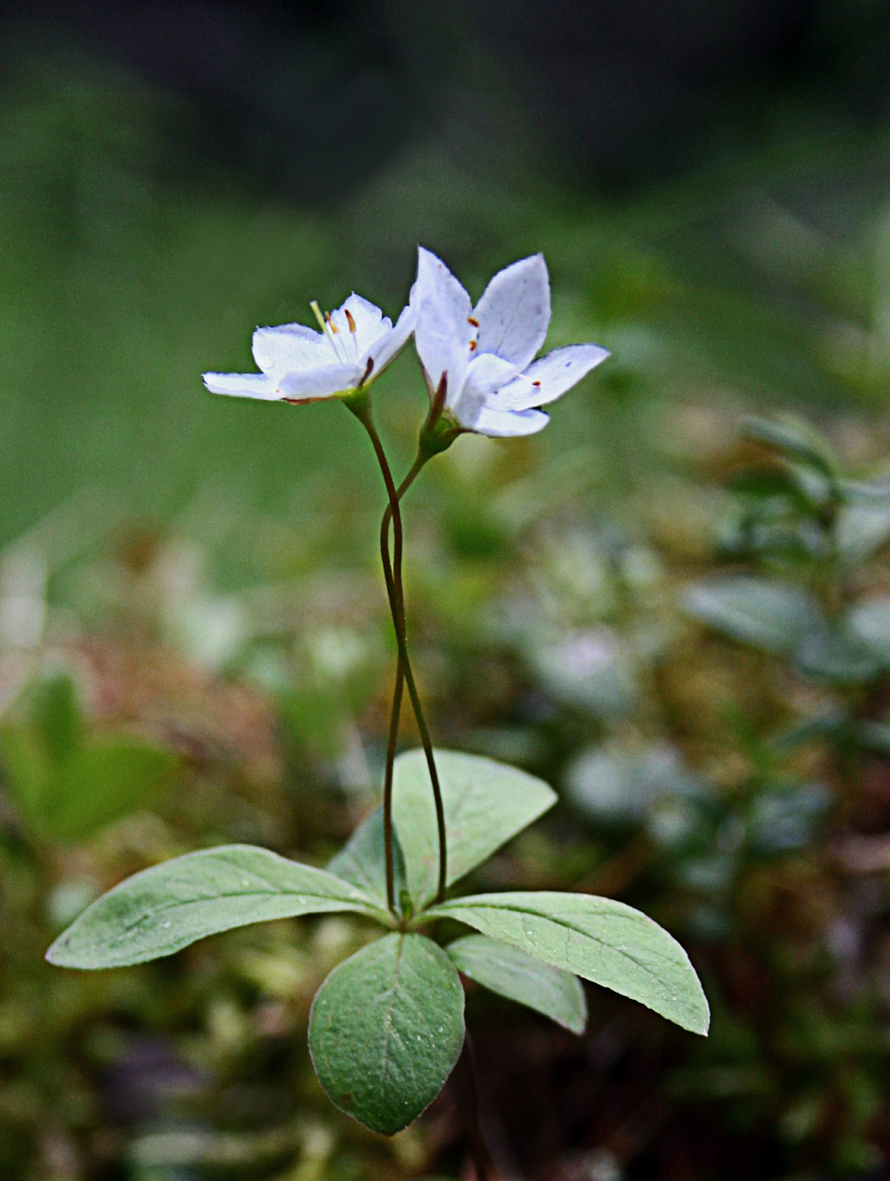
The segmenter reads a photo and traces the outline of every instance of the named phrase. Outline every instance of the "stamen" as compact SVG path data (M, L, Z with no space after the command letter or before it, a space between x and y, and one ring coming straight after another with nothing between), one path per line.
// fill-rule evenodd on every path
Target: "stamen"
M335 324L332 321L329 313L322 314L317 301L311 301L310 306L314 314L338 361L341 361L345 359L337 345L335 335L338 331Z
M468 323L477 329L480 325L479 320L472 316L468 318Z
M356 389L357 390L361 390L370 376L374 366L374 358L368 358L366 369Z
M355 335L356 331L356 325L353 317L348 308L344 308L344 312L348 323L350 333Z
M532 383L533 387L540 388L541 384L542 383L538 380L534 380Z
M318 302L313 300L309 305L314 314L322 332L325 332L326 328L325 320L321 312Z
M469 348L471 352L475 351L478 346L478 342L475 340L471 340L469 344Z

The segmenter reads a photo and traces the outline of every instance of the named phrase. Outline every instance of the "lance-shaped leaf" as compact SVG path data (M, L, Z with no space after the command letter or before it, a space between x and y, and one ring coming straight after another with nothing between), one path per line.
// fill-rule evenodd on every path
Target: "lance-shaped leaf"
M387 1135L400 1131L419 1116L440 1091L459 1057L464 1035L464 996L457 972L445 952L431 940L416 934L391 934L353 954L326 978L315 998L310 1015L309 1043L313 1064L322 1087L336 1105L369 1128Z
M432 908L424 913L424 920L447 917L458 920L495 939L509 943L554 966L573 973L637 1001L692 1032L706 1034L709 1023L709 1008L698 979L681 944L644 914L620 902L590 895L553 892L511 892L464 897Z
M554 791L537 778L490 759L456 752L436 750L435 757L443 797L448 843L447 883L452 884L491 855L499 847L549 809L556 800ZM438 847L435 808L424 752L417 750L400 755L394 766L394 816L404 854L409 889L418 907L435 896L438 871Z
M582 1034L586 1026L587 1010L583 988L577 976L545 963L514 946L507 945L479 933L458 939L447 946L446 951L458 970L470 979L499 995L524 1005L548 1017L573 1033Z
M386 901L385 839L382 806L370 813L352 835L347 843L328 864L327 870L373 896L385 907ZM397 900L406 885L404 858L398 836L394 831L393 838L394 887Z
M316 913L351 911L386 920L386 916L370 895L326 871L291 861L265 849L235 844L187 854L134 874L90 905L48 950L47 959L56 965L84 969L109 968L135 964L169 955L204 937L256 922Z

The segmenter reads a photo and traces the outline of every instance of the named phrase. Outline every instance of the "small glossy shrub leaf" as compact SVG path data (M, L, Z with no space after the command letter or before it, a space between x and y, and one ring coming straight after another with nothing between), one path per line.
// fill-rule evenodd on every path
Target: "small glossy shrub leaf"
M883 667L890 667L890 596L876 596L862 602L848 612L846 618L848 628L869 650Z
M472 980L499 995L524 1005L548 1017L573 1033L583 1034L587 1019L587 1007L582 985L575 975L544 963L518 948L475 933L455 941L446 946L447 953L459 971Z
M386 880L383 812L382 807L371 812L353 834L347 843L327 865L328 871L364 890L386 906ZM397 833L394 832L394 879L396 899L406 885L404 857Z
M838 549L846 561L851 563L863 560L885 545L890 537L890 501L854 503L842 507L837 516L836 531Z
M315 1071L324 1090L336 1105L372 1130L389 1135L398 1132L419 1116L440 1091L460 1055L464 1034L464 996L457 972L444 950L430 940L417 934L391 934L361 950L339 965L324 981L312 1005L309 1029L309 1045Z
M452 751L436 750L435 757L442 790L448 838L447 882L451 885L491 855L496 849L547 811L557 799L553 790L537 778L490 759ZM438 870L438 849L435 809L424 752L417 750L400 755L394 764L394 816L405 857L408 887L417 905L425 904L435 895Z
M573 973L637 1001L693 1033L706 1034L709 1023L709 1007L698 979L681 945L646 915L620 902L590 895L552 892L511 892L464 897L435 907L426 912L424 918L446 917L458 920L495 939L509 943L554 966Z
M818 609L810 596L796 587L782 582L743 576L736 576L689 585L684 596L684 606L687 612L730 637L768 651L780 653L792 651L802 642L808 631L819 624Z
M47 960L61 966L86 969L109 968L135 964L169 955L204 937L256 922L316 913L352 911L380 918L381 911L369 895L326 871L291 861L265 849L235 844L187 854L134 874L91 904L48 950Z
M871 679L879 672L880 662L868 645L853 629L840 625L814 628L803 640L795 654L795 661L801 672L811 677L832 682L850 684L861 683Z
M827 441L808 424L789 415L782 420L770 420L748 415L743 421L742 428L748 436L766 443L786 457L796 460L833 479L836 471L836 460Z

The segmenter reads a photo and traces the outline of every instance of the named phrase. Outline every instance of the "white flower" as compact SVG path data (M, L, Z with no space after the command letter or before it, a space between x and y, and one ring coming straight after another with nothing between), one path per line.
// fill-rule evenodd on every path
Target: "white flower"
M445 377L445 409L460 429L494 437L506 437L536 433L546 425L550 417L537 408L560 397L610 354L607 350L591 343L557 348L538 360L533 360L545 339L551 315L549 278L543 255L537 254L506 267L492 278L475 309L467 292L439 258L421 246L419 250L417 279L410 300L417 310L415 342L433 398Z
M253 333L252 352L260 373L236 374L204 373L203 382L211 393L233 396L303 403L339 396L347 397L356 390L365 389L396 356L408 340L414 328L416 313L410 305L403 310L395 325L374 305L353 292L340 308L322 318L316 304L312 306L322 327L321 332L297 323L259 328Z

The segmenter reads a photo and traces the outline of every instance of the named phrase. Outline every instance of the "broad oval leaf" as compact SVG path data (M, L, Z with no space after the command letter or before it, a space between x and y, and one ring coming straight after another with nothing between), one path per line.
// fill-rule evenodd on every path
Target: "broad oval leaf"
M474 934L459 939L449 944L445 949L458 971L494 993L524 1005L548 1017L573 1033L583 1034L587 1019L587 1007L582 985L574 974L554 967L515 947L480 934Z
M252 923L316 913L351 911L386 920L387 916L366 893L324 870L296 863L263 848L234 844L187 854L137 873L92 903L49 949L46 959L59 966L87 969L98 969L132 965L169 955L202 938Z
M619 901L589 895L554 892L513 892L464 897L432 908L424 913L424 921L440 917L458 920L488 936L513 945L546 962L638 1001L691 1032L706 1034L709 1023L708 1004L695 971L681 945L649 917Z
M730 637L771 652L784 653L796 649L810 630L819 624L819 610L810 596L795 586L781 582L744 576L734 576L695 584L687 587L683 604L687 612Z
M370 1129L391 1136L415 1120L440 1092L460 1053L464 1035L464 996L457 972L443 949L422 935L393 933L364 948L339 965L325 980L314 999L310 1015L309 1044L314 1068L324 1090L336 1105Z
M451 885L487 858L504 843L547 811L556 800L555 792L542 781L522 771L487 758L445 750L434 751L442 792L448 839L447 883ZM395 820L405 857L408 888L417 906L422 906L435 896L438 871L438 847L435 808L424 752L417 750L401 754L395 762L393 807Z
M370 813L354 832L346 844L327 865L327 871L362 889L386 906L386 881L383 810L381 806ZM394 887L397 900L406 885L404 858L397 832L393 832Z

